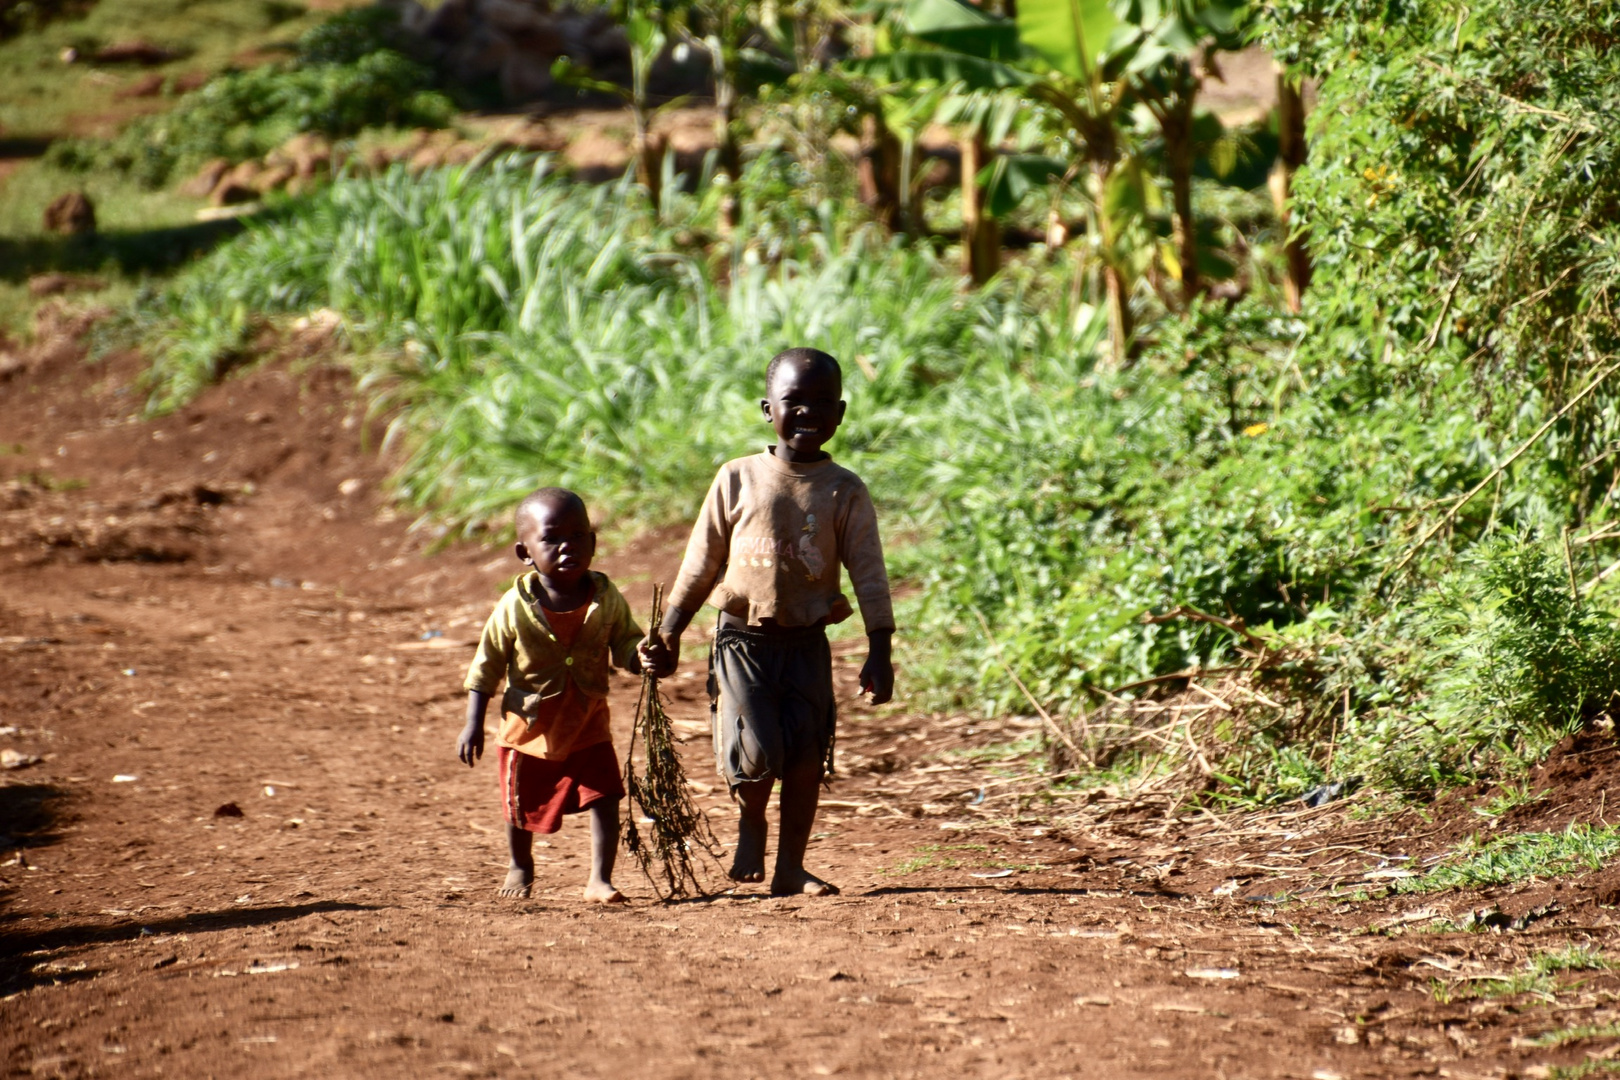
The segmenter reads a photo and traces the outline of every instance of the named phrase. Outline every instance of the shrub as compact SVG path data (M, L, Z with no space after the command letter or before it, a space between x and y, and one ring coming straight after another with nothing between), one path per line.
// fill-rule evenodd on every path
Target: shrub
M47 156L58 166L77 171L112 169L125 173L152 187L160 187L179 171L216 157L236 161L262 156L300 132L315 132L331 137L349 137L368 127L391 125L440 128L451 122L455 109L449 98L435 88L435 76L429 67L388 46L390 25L397 29L397 16L384 9L366 9L341 15L305 34L292 63L223 73L164 113L136 119L111 140L64 140L53 145Z

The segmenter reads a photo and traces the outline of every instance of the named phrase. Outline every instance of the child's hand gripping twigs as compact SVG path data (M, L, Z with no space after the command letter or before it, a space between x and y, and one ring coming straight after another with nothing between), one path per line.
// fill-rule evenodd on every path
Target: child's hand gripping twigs
M696 871L694 848L716 858L717 843L705 815L693 802L658 685L654 667L643 662L643 680L625 764L625 784L633 807L624 831L624 846L638 861L662 899L705 891ZM662 585L655 586L650 636L656 634L662 614ZM645 745L647 763L645 772L637 775L633 759L638 734ZM636 809L650 819L652 830L650 841L643 840L636 825ZM652 872L655 859L660 865L664 888Z

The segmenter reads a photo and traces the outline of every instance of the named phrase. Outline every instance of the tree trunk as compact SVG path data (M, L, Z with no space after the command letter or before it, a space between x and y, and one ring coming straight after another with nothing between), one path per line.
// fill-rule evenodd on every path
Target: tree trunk
M1293 175L1306 160L1305 109L1299 86L1279 65L1277 70L1279 150L1269 183L1279 224L1285 236L1285 298L1290 310L1297 313L1301 310L1303 293L1308 286L1312 269L1310 256L1303 232L1296 229L1291 218L1291 190Z
M1119 233L1118 224L1107 209L1109 191L1114 173L1120 163L1112 120L1111 116L1104 122L1097 123L1085 133L1094 189L1091 193L1096 223L1096 237L1102 270L1109 324L1111 361L1116 370L1128 367L1134 358L1134 326L1130 304L1132 288L1118 249Z
M880 114L873 114L869 119L869 144L863 153L859 169L859 180L862 199L869 207L875 220L891 231L900 228L900 181L902 148L899 140L887 126Z
M1171 188L1177 247L1177 258L1180 264L1183 309L1188 310L1202 290L1198 261L1197 226L1192 203L1192 177L1194 161L1193 134L1193 114L1195 99L1191 94L1177 96L1160 126L1165 142L1166 165Z
M964 136L960 142L962 237L962 272L976 284L983 285L1000 270L1001 240L999 223L985 211L984 194L977 181L977 176L990 156L981 133L974 131Z
M637 109L636 116L636 127L633 144L637 168L637 179L647 192L656 215L661 213L661 197L662 163L665 145L663 136L652 133L643 113Z
M1105 287L1110 336L1110 357L1115 370L1122 370L1130 366L1133 359L1132 340L1134 332L1133 318L1130 307L1130 289L1121 271L1111 262L1105 262L1102 269Z
M738 225L740 213L739 193L742 168L741 150L736 131L735 108L736 92L731 80L716 78L716 96L718 107L716 125L719 165L727 180L727 186L721 201L721 224L726 235L731 235Z

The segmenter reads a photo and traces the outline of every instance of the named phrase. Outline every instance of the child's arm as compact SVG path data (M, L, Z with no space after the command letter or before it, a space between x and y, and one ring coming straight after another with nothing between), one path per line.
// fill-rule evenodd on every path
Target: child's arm
M466 725L457 742L458 759L470 767L483 755L485 744L485 714L489 700L489 695L473 689L469 693Z
M713 589L725 566L730 544L730 518L726 508L729 496L731 471L728 466L717 473L696 520L675 583L667 595L667 606L660 625L654 628L640 650L641 661L649 673L660 678L673 674L679 662L680 637Z
M892 700L894 680L891 643L895 625L886 568L874 505L867 490L862 484L853 494L846 513L839 523L839 546L841 558L847 570L867 630L869 653L859 675L860 691L872 693L872 705L880 705Z
M469 692L466 725L457 742L457 757L470 768L483 754L485 741L484 716L491 696L507 673L508 660L516 638L510 610L513 594L510 590L492 612L485 624L477 651L470 665L464 687Z

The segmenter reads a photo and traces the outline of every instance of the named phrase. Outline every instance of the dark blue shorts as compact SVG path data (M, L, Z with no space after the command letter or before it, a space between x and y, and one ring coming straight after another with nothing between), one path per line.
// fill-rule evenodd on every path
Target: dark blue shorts
M830 772L836 722L836 705L832 677L830 648L823 628L817 627L789 633L764 633L724 627L717 631L711 656L710 692L714 747L718 769L733 790L740 783L777 777L807 759L817 760Z

